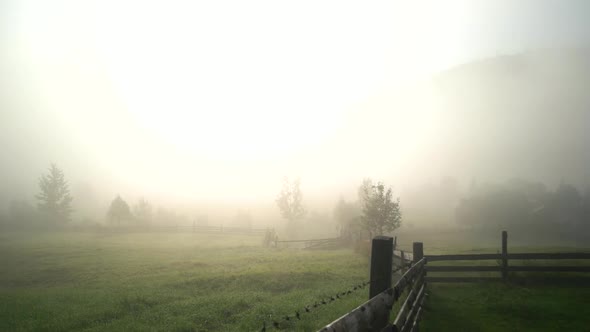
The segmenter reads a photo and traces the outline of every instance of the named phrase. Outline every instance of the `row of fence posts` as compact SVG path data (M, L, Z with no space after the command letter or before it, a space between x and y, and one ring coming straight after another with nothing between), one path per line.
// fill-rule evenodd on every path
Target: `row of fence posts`
M384 236L378 236L373 239L371 255L370 289L369 300L392 287L393 255L393 238ZM424 258L423 242L413 242L413 255L411 265L412 266ZM372 327L378 330L382 329L389 330L387 327L392 328L389 324L389 314L381 316L375 320ZM404 258L402 253L401 265L403 266L404 262ZM390 331L397 331L396 328Z
M590 253L579 252L559 253L522 253L508 254L508 235L507 231L502 231L501 253L493 254L446 254L425 256L423 242L413 242L412 249L411 265L409 269L396 284L392 290L392 282L394 247L393 237L379 236L375 237L372 241L370 264L370 277L369 300L349 313L328 325L320 331L353 330L370 323L371 330L380 331L387 325L391 308L387 301L393 292L395 302L401 293L413 279L417 271L424 274L423 282L466 282L488 280L508 280L508 272L525 272L529 271L548 272L590 272L590 266L585 265L567 266L562 265L550 266L509 266L509 259L522 260L534 260L545 259L556 260L583 259L590 260ZM436 277L426 278L425 273L429 270L436 272L485 272L492 271L501 273L501 279L496 277L492 278ZM426 266L426 260L435 261L458 261L489 260L500 260L500 267L494 266L467 266L463 265L451 266ZM377 301L381 304L377 308L385 307L390 310L375 309ZM401 266L404 266L404 255L402 251ZM400 282L404 285L398 290ZM392 328L396 331L395 323ZM415 329L418 325L411 328Z
M377 236L372 240L371 263L370 278L371 282L370 293L370 298L391 287L392 268L394 244L393 238L385 236ZM507 244L508 236L507 231L502 231L501 262L501 274L503 279L508 278L508 253ZM413 258L412 263L416 263L424 257L423 246L423 242L413 242ZM402 265L403 263L403 250L402 252Z
M319 331L326 332L341 331L346 330L393 331L397 331L395 325L391 325L389 321L392 305L399 299L402 292L408 287L413 287L414 278L419 278L415 272L424 267L419 267L419 264L423 264L423 244L420 242L413 243L413 253L412 264L410 268L396 284L395 289L392 286L392 281L394 246L393 237L377 236L372 241L371 256L370 261L369 300L346 315L329 324Z
M377 236L372 241L370 276L371 285L370 288L369 300L381 292L390 288L393 268L393 257L394 243L392 237L382 236ZM507 245L508 235L506 230L502 232L501 272L502 278L505 279L508 277L508 254ZM418 262L424 257L423 242L413 242L413 255L412 264ZM402 255L402 265L403 263L403 253Z

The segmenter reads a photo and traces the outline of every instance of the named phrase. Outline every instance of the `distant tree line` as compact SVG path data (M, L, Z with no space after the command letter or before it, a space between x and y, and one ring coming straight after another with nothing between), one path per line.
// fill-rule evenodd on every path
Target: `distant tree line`
M111 225L118 226L126 225L139 226L150 226L154 216L152 205L148 201L143 198L139 199L138 203L131 208L126 201L122 199L120 195L117 195L111 203L107 213L107 220ZM159 215L163 213L159 211Z
M544 184L520 179L514 179L502 184L492 184L476 185L471 188L467 198L463 199L456 208L456 220L459 225L470 227L485 228L502 228L511 229L520 228L533 230L543 227L574 233L582 231L590 232L590 186L581 192L573 185L562 183L554 190L549 190Z
M41 176L38 181L39 191L35 196L37 203L36 207L25 200L11 200L6 214L0 214L0 226L7 228L26 229L60 228L70 223L73 210L72 205L74 198L70 193L69 186L62 169L51 163L46 173ZM159 209L155 214L152 205L142 197L132 208L118 194L111 203L106 215L106 220L109 224L118 226L123 225L149 225L156 215L162 220L169 221L173 220L177 222L180 218L176 214L164 209Z
M519 229L531 231L541 229L560 230L561 234L590 234L590 186L583 191L570 184L562 183L554 189L548 189L544 184L520 179L513 179L501 184L481 184L473 183L463 199L455 206L455 219L457 224L463 227L486 229ZM392 188L365 178L357 190L358 198L354 201L339 200L333 210L333 216L341 237L352 240L390 233L400 227L402 220L399 198L394 199ZM16 228L58 228L66 225L71 221L73 197L70 193L69 186L63 171L52 163L46 172L38 180L39 191L35 196L37 203L36 207L27 201L17 200L10 203L6 214L0 214L0 226ZM104 215L108 224L114 226L148 226L156 220L161 224L189 224L189 219L172 211L162 208L154 209L150 202L141 197L135 205L130 205L118 194L112 201ZM291 182L286 178L275 202L286 222L287 237L296 237L305 227L322 223L326 216L313 212L308 215L304 202L299 179ZM232 223L251 227L252 219L248 211L238 211ZM207 217L200 217L195 222L200 225L208 224ZM308 216L308 225L301 222Z
M194 226L208 226L208 216L203 214L192 220L188 217L173 210L162 207L155 208L147 199L141 198L134 204L130 204L120 195L115 196L102 216L96 213L93 214L98 219L84 218L78 218L76 222L72 222L73 207L74 197L70 194L69 184L62 169L52 163L45 173L41 175L38 181L38 192L34 195L36 206L28 200L14 200L10 201L5 211L0 210L0 229L58 229L66 227L75 227L100 226L104 224L113 227L142 227L149 226L157 222L158 225L189 225L194 222ZM229 225L236 227L252 228L253 221L249 210L237 210L236 215L229 220ZM296 221L304 211L298 211L297 205L302 197L296 191L289 199L288 204L295 204L291 214L291 220ZM94 200L92 204L99 204Z
M367 177L362 183L358 190L359 199L355 202L350 202L340 199L334 209L334 217L337 223L337 227L341 237L348 240L357 240L391 232L401 226L401 215L399 199L393 199L393 193L391 188L386 188L384 184L380 182L375 183ZM280 192L276 200L277 205L283 218L287 221L286 228L287 235L292 238L297 237L303 226L301 222L308 213L303 205L303 201L299 178L292 182L285 178ZM321 215L312 212L309 220L317 223L321 219Z

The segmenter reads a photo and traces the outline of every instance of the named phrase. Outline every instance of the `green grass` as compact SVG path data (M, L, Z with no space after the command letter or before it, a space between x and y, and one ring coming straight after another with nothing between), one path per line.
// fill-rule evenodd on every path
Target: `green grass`
M0 240L0 330L5 331L106 331L260 331L264 320L269 324L287 315L294 316L296 309L301 312L301 320L281 321L281 327L288 330L314 331L367 300L368 289L362 289L329 304L321 306L309 313L303 313L303 306L315 303L368 279L368 259L349 250L309 251L288 249L280 250L263 248L259 237L234 235L153 233L137 234L50 233L40 234L3 234Z
M273 320L281 320L281 330L314 331L346 313L367 300L368 290L364 288L309 313L303 313L303 306L317 303L368 279L368 258L349 249L318 251L262 248L262 237L214 234L160 233L120 234L119 233L13 233L0 235L0 331L260 331L265 320L269 331ZM590 331L590 288L576 288L567 284L545 285L538 283L430 284L421 328L426 331ZM490 246L478 249L456 241L450 241L453 247L445 247L441 239L436 245L428 246L425 240L425 254L454 253L495 253L497 249ZM549 247L539 251L573 251L566 247ZM508 248L512 252L531 252L532 248ZM482 262L467 262L462 264L498 264L494 261ZM301 321L293 318L295 311L301 312ZM288 323L283 318L286 314L292 317Z
M483 331L590 331L590 285L587 273L568 273L510 272L508 282L465 283L461 284L429 283L428 288L428 296L420 327L421 331L465 331L474 332ZM464 254L497 253L498 249L493 247L468 249L460 242L454 242L454 246L425 248L426 254ZM527 266L586 265L590 264L588 260L510 260L509 264L514 266L523 265ZM509 252L562 252L589 251L570 246L534 247L517 246L509 248ZM436 273L430 272L429 276L449 277L454 276L500 277L500 272L476 272ZM499 266L501 261L491 260L481 261L450 261L429 263L433 265L463 265L467 266L484 265ZM579 285L580 277L585 277Z
M499 283L463 284L429 284L429 295L426 303L424 315L420 325L421 331L467 331L471 332L490 331L590 331L590 288L581 288L564 286L554 287L538 284L528 286Z

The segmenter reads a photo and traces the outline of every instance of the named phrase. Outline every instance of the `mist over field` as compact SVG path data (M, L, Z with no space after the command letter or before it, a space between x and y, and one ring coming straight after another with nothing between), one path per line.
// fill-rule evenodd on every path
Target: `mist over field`
M1 197L5 216L12 201L26 201L34 206L38 179L52 162L64 170L73 196L74 224L82 221L103 223L109 203L117 194L132 203L143 197L156 206L176 211L188 224L198 216L207 215L212 224L232 224L239 211L248 211L254 224L261 227L281 227L281 218L274 202L284 176L300 179L305 204L319 222L334 225L333 209L338 199L357 200L357 188L364 177L371 177L393 187L396 197L400 197L405 224L417 226L437 225L456 226L455 211L461 200L468 198L473 185L500 184L516 179L543 183L550 191L564 184L573 185L587 200L590 156L587 148L590 98L585 89L590 84L590 52L587 48L539 50L478 60L443 70L410 86L370 96L348 106L346 112L331 120L331 132L313 143L306 142L306 124L296 124L295 142L302 141L300 146L265 152L232 151L231 147L221 146L216 153L187 148L192 144L214 148L221 136L240 147L249 131L265 130L265 126L290 126L288 117L285 124L266 123L265 118L246 119L237 130L231 115L206 137L187 133L181 147L145 127L122 108L116 111L104 104L98 111L92 100L81 101L78 109L45 107L43 99L27 98L37 92L27 85L11 84L2 105L3 168ZM207 110L198 110L197 128L209 120ZM281 142L281 133L260 138L265 142ZM173 111L166 123L187 121ZM20 73L13 73L16 82L32 78ZM243 104L244 112L257 104ZM163 109L157 116L166 117L167 111ZM298 117L296 112L283 115ZM313 122L315 114L306 117Z
M133 226L138 224L172 226L198 225L276 229L281 238L312 238L337 236L360 220L363 208L359 194L364 178L386 185L400 201L401 221L399 231L434 228L513 230L525 233L527 241L561 228L560 240L587 241L590 210L590 156L588 126L590 122L590 52L586 22L560 6L563 26L554 32L576 40L555 42L555 36L538 36L536 21L504 2L471 7L459 2L438 8L443 16L430 16L432 27L399 19L402 12L424 14L419 7L383 4L384 13L373 6L341 5L331 28L325 27L323 15L335 8L327 4L314 15L289 6L310 21L309 26L294 29L295 18L282 9L266 4L278 17L265 17L251 25L249 19L258 15L252 8L213 21L204 14L221 15L223 8L179 3L175 6L144 5L133 27L125 23L137 7L130 2L115 10L112 3L82 5L64 1L52 6L26 2L5 2L1 46L0 139L2 143L0 182L0 220L6 230L46 226L39 214L39 181L53 163L63 172L72 198L67 222L59 222L60 227ZM515 45L501 29L486 37L500 40L494 53L486 43L461 44L459 40L485 39L487 24L497 24L497 18L531 20L525 34L532 34L528 42ZM285 178L299 181L303 211L296 233L276 202ZM417 47L409 37L399 38L402 28L412 31L427 44ZM114 221L111 210L118 204L126 211L125 221ZM449 50L436 52L435 33L440 33ZM475 26L472 32L456 29L461 21ZM165 23L158 28L151 23L155 16ZM470 15L480 18L475 23L465 18ZM353 16L366 24L350 23ZM205 27L218 34L215 40Z
M590 253L590 1L583 0L307 1L272 1L0 0L0 331L357 331L389 329L403 331L578 331L588 329Z

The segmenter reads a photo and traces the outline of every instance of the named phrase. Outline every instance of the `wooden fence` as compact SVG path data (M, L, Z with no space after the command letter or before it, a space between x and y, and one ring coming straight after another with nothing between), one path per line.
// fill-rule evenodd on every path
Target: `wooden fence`
M393 252L393 261L394 267L398 267L399 268L395 270L401 271L405 270L405 268L413 262L414 258L412 252L401 250L394 249Z
M509 272L590 272L590 266L578 265L569 265L571 266L557 265L552 266L542 265L533 266L529 265L513 265L509 264L510 260L532 261L541 260L569 260L590 259L590 253L584 253L580 252L574 253L508 253L508 235L505 230L502 234L502 252L495 254L466 254L444 255L426 255L427 262L456 261L471 261L494 260L498 261L499 265L485 266L468 266L462 265L426 266L426 272L449 273L472 272L499 272L501 276L495 277L426 277L427 282L470 282L507 280Z
M410 267L392 287L392 274L395 270L393 266L394 253L393 238L389 237L379 236L372 240L370 283L370 299L350 312L321 329L320 332L345 331L417 331L420 317L422 312L421 308L425 295L425 270L426 260L422 254L422 243L414 243L414 252L412 256L413 260ZM403 300L400 310L394 320L390 323L390 317L394 304ZM406 289L409 293L404 296Z
M380 236L373 239L371 253L370 281L370 289L369 300L345 315L322 328L320 332L351 331L418 331L426 289L427 282L464 282L498 280L508 280L510 272L590 272L590 266L579 265L567 266L560 265L550 266L510 265L509 260L567 260L590 259L590 253L573 252L569 253L508 253L507 234L505 230L502 234L502 253L495 254L424 255L423 244L419 242L413 242L413 252L397 250L394 245L393 238ZM426 277L427 272L500 272L501 277ZM456 265L448 266L428 265L429 262L454 261L473 261L495 260L500 263L495 266L474 266ZM394 304L404 300L394 319L390 319ZM403 274L392 287L392 274L401 270ZM406 289L408 293L404 296Z
M273 229L265 228L231 227L223 226L211 226L197 225L193 223L192 225L160 225L138 226L105 226L83 227L73 228L70 230L79 231L90 231L106 233L123 233L146 232L157 232L180 233L211 233L230 234L253 235L263 235L267 232Z
M276 247L287 246L293 244L301 246L305 249L334 249L342 246L346 243L340 238L326 238L322 239L318 239L298 240L288 240L276 241Z

